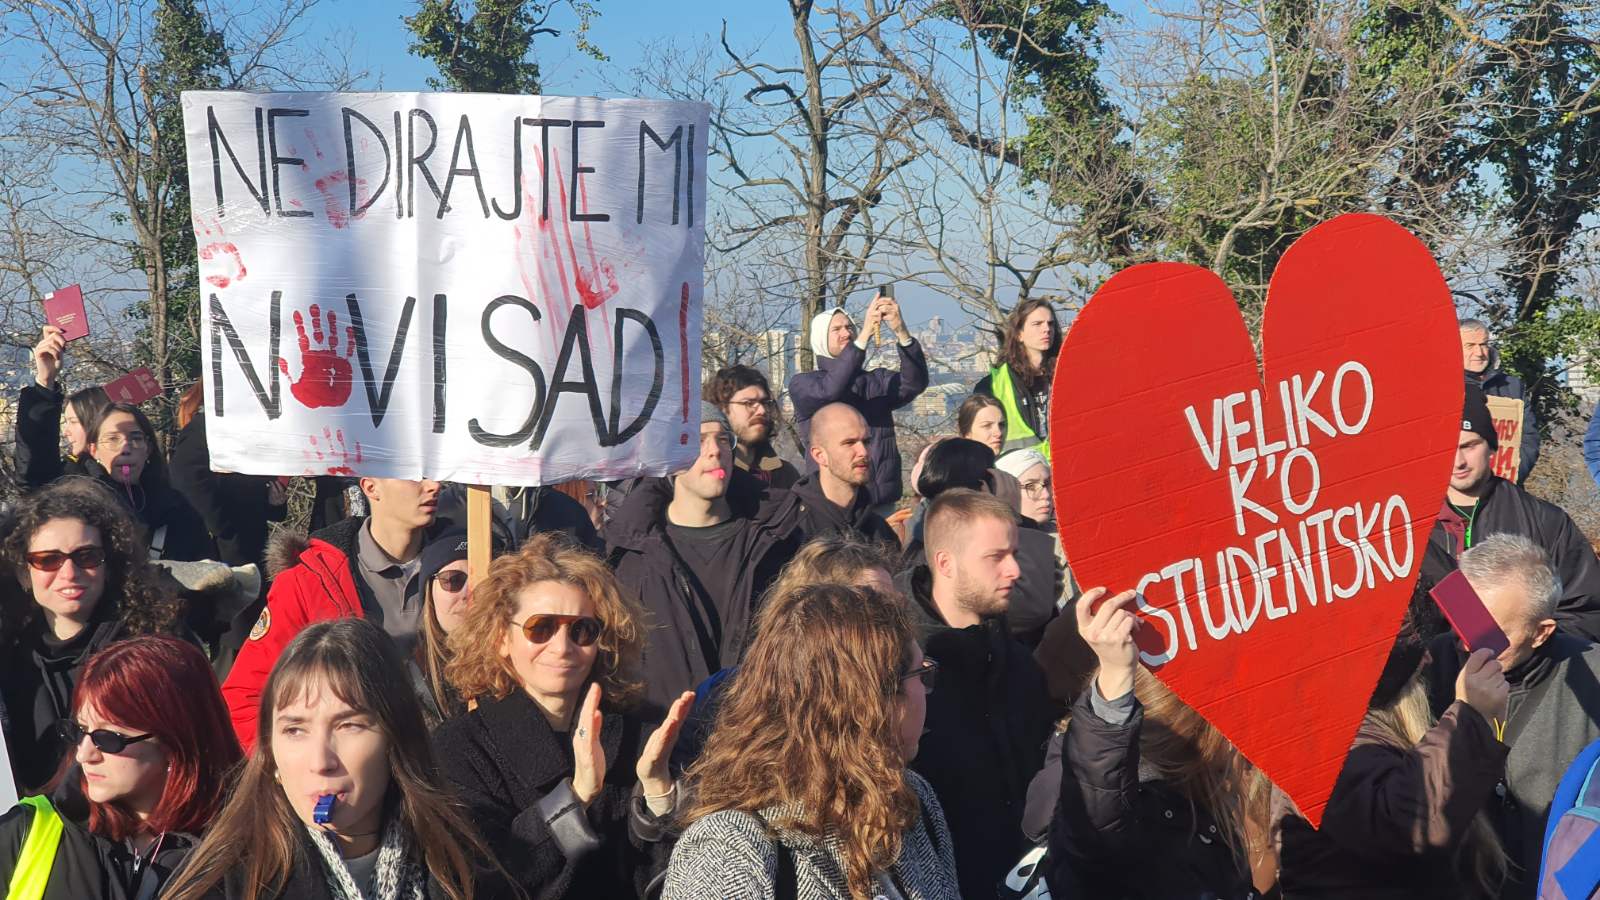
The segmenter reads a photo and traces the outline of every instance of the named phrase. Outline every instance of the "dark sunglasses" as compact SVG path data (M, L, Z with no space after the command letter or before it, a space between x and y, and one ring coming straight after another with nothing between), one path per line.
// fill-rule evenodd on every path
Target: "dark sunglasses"
M153 734L130 736L106 729L87 731L77 722L65 719L58 722L57 729L59 735L69 747L78 747L87 734L94 746L105 753L118 754L124 751L128 745L140 742L151 738Z
M931 658L925 657L921 665L902 674L900 678L902 682L915 678L921 678L925 693L931 693L936 685L936 677L939 667L938 662Z
M25 554L25 560L30 567L41 571L54 572L60 570L67 560L71 560L77 569L95 569L104 564L106 558L104 548L96 546L81 547L69 553L53 550L30 552Z
M536 644L544 644L551 640L563 624L567 627L569 639L578 647L588 647L595 643L603 630L603 623L597 618L565 615L538 614L530 617L521 625L523 633L530 642Z
M453 593L458 592L464 588L468 577L467 572L460 570L447 570L435 573L434 580L443 590Z

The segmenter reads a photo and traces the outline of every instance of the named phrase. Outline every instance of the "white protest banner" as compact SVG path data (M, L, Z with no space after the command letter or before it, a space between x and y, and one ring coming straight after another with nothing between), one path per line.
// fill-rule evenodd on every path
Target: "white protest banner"
M476 94L187 92L182 97L200 274L207 434L213 468L252 474L345 474L525 485L667 473L686 466L697 451L707 106L699 103Z

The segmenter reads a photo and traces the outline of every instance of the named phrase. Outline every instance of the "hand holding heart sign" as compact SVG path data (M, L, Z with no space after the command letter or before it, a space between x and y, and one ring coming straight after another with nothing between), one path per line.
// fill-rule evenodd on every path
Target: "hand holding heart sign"
M1250 338L1227 286L1208 270L1181 264L1142 264L1114 275L1084 308L1066 338L1054 381L1051 436L1061 535L1073 569L1084 583L1137 592L1139 658L1225 735L1317 824L1409 602L1428 534L1445 492L1459 430L1463 386L1455 314L1448 288L1426 246L1391 221L1372 215L1346 215L1313 229L1284 254L1270 284L1262 330L1263 360L1259 370Z

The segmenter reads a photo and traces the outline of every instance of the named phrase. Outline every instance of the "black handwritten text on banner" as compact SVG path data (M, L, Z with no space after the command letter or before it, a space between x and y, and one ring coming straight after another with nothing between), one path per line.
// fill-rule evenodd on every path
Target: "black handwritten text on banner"
M697 449L707 107L696 103L468 94L382 94L190 92L183 97L192 204L202 280L207 436L215 468L255 474L349 474L515 484L667 473L689 463Z

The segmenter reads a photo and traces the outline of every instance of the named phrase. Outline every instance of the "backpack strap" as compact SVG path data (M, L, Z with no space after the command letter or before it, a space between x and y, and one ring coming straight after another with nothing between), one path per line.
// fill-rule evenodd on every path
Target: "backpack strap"
M148 551L150 560L155 561L161 560L163 556L168 529L168 525L163 525L152 531Z
M9 886L7 900L41 900L50 877L63 830L63 822L46 797L35 796L21 799L19 803L33 809L33 817L28 834L22 847Z

